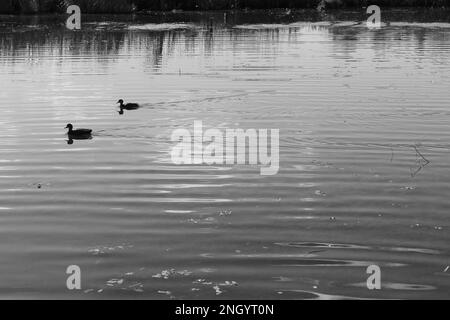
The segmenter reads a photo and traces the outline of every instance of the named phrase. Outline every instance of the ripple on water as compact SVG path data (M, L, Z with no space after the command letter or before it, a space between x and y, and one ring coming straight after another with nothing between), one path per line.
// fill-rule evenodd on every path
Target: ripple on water
M395 283L383 281L381 283L381 289L384 290L396 290L417 291L425 291L436 290L436 287L429 285L418 284L396 283ZM348 284L351 286L359 287L363 288L367 288L367 283L363 282L364 283L358 283Z
M369 246L349 244L326 243L312 242L288 242L286 243L275 243L276 245L288 247L307 248L313 248L336 249L344 249L367 250L392 251L397 252L412 252L426 254L430 254L437 255L441 253L441 251L423 248L413 248L397 247L375 246Z
M282 295L283 299L291 299L314 300L364 300L363 298L355 297L340 295L333 295L316 292L312 291L300 290L284 290L278 292Z
M197 25L185 23L167 23L155 24L151 23L149 24L137 25L133 25L128 27L129 30L146 31L162 31L187 30L191 30L201 28Z

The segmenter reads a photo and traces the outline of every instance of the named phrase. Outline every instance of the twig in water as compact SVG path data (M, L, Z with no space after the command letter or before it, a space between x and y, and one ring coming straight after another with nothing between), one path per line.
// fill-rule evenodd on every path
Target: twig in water
M410 169L411 173L411 176L414 177L425 167L431 162L418 150L418 149L416 145L414 145L413 148L415 149L416 153L416 161L418 163L418 167L417 169L413 171L412 168ZM419 156L419 159L417 159L418 158Z

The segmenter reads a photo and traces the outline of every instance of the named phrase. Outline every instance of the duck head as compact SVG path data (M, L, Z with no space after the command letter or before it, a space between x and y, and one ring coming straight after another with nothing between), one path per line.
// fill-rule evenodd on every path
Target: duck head
M120 111L117 112L121 115L125 114L124 113L124 110L123 112L124 106L124 101L121 99L116 102L119 104L120 104Z
M69 130L70 133L73 129L73 125L71 124L66 124L68 125L64 128L67 129Z

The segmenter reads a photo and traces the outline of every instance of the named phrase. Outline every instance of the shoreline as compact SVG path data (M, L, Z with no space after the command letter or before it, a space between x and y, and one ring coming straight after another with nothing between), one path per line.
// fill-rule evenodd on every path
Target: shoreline
M168 0L156 2L149 0L100 0L95 2L87 0L5 0L0 3L0 15L10 14L14 15L29 14L60 13L65 13L66 8L70 5L79 5L83 13L90 14L140 14L194 12L235 11L259 10L306 9L315 9L319 11L323 11L335 9L353 9L364 8L370 5L377 5L383 8L409 8L446 9L450 8L450 4L445 0L375 0L371 1L367 0L207 0L191 0L187 1L175 0Z
M84 14L83 22L106 21L112 18L118 21L126 22L130 20L137 22L169 23L192 22L200 22L205 23L213 21L216 24L224 21L229 24L238 21L246 23L291 23L297 21L308 21L312 22L321 21L363 21L367 17L366 8L353 8L331 9L324 12L320 12L314 9L263 9L241 10L175 11L141 11L130 13L88 13ZM381 10L385 21L412 22L426 22L428 21L450 23L450 8L429 8L425 9L421 7L389 7ZM44 13L26 14L4 14L0 13L0 23L9 23L16 20L25 21L32 19L48 19L57 21L61 17L66 17L67 13L55 12L42 12Z
M262 10L233 10L158 12L143 12L116 14L84 14L82 20L85 30L89 30L89 26L95 31L95 23L102 22L109 24L118 30L131 23L135 25L179 23L196 23L215 28L227 26L261 24L278 24L287 25L297 22L321 22L325 21L332 22L358 22L366 21L367 16L365 8L356 9L348 8L344 9L330 10L325 13L312 9L296 9L288 10L284 9ZM409 23L444 23L447 29L450 24L450 9L431 9L424 10L420 7L412 8L397 7L384 9L382 14L383 20L387 25L394 22ZM65 28L65 22L68 14L58 13L40 13L38 14L6 15L0 14L0 31L21 26L32 25L60 26Z
M92 16L99 16L103 15L118 16L178 16L182 15L197 16L221 14L238 15L246 14L250 15L270 12L272 14L276 14L293 15L303 13L312 13L315 15L322 16L331 15L342 12L346 13L364 11L368 7L362 6L364 7L346 7L335 9L330 9L325 12L321 12L314 8L278 8L254 9L206 10L175 10L161 11L143 10L128 12L87 12L83 15ZM407 10L413 12L421 11L422 12L441 12L446 13L450 11L450 6L441 8L431 7L426 8L418 6L390 6L392 7L380 8L385 12L405 11ZM0 16L19 17L48 16L64 16L68 13L57 11L47 11L32 13L28 12L8 13L0 12Z

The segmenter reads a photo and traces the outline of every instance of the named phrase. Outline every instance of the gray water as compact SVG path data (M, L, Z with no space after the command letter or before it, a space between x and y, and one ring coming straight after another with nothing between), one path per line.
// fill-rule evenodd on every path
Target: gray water
M385 24L379 31L366 29L364 11L342 12L321 16L311 11L213 14L213 28L208 27L210 15L85 16L82 31L74 32L64 29L64 16L32 17L0 16L0 298L78 298L225 299L252 298L282 299L385 298L450 298L449 218L450 198L450 24L448 12L394 11L383 15ZM193 129L194 120L202 120L205 128L280 128L280 172L275 176L261 176L257 166L177 166L171 162L172 131L179 128ZM94 129L93 139L68 143L64 127L68 123ZM66 287L66 267L77 264L82 270L82 290L69 291ZM381 268L382 290L368 290L366 268L373 263ZM115 102L120 98L142 104L142 109L119 116Z

